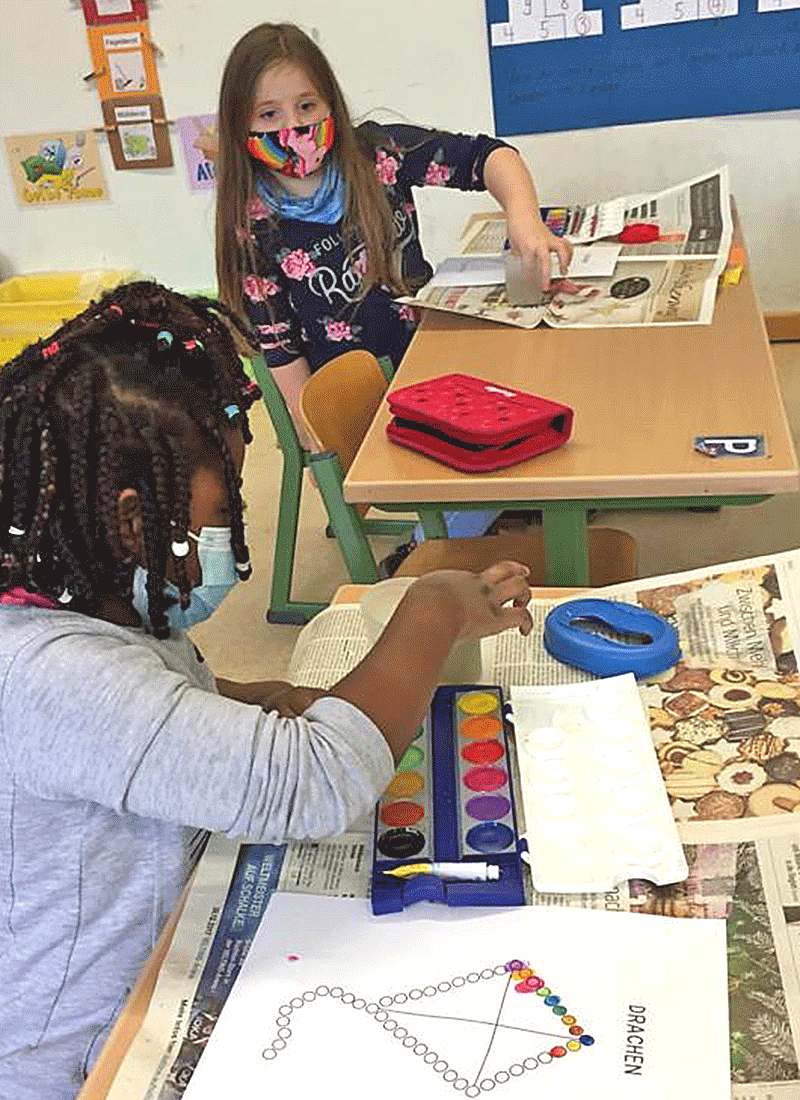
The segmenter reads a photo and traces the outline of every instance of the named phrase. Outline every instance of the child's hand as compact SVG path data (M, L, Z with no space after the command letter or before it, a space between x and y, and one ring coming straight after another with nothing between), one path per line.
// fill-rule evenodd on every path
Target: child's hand
M533 624L527 605L531 597L531 591L527 580L529 568L516 562L502 561L479 574L456 570L441 570L421 576L408 592L426 590L425 595L433 601L444 601L446 606L453 609L460 627L457 640L472 640L496 634L516 626L524 636L529 634Z
M315 701L327 693L321 690L303 687L296 687L284 681L258 681L243 683L229 681L217 678L216 683L220 694L243 702L260 706L267 711L276 711L283 717L298 717Z
M572 245L567 241L554 235L537 214L525 217L509 216L507 227L508 238L512 251L520 256L524 267L533 272L540 271L543 289L548 290L550 283L550 252L555 252L559 259L561 275L565 275L572 256Z

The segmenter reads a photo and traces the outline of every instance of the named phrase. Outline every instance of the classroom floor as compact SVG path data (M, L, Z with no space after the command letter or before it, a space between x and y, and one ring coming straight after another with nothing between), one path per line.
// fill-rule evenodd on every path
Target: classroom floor
M239 680L283 678L300 627L267 624L263 615L268 605L272 554L282 460L266 410L260 404L253 409L254 444L249 448L244 471L250 551L254 566L254 576L235 590L209 622L195 629L193 636L217 674ZM800 547L800 502L797 495L782 495L753 507L728 507L714 513L619 511L599 514L595 523L627 530L636 538L639 550L639 574L643 577ZM335 542L325 537L325 513L314 490L304 489L293 598L325 601L348 579ZM773 344L773 351L796 448L800 451L800 343ZM389 552L395 540L375 538L374 546L377 559Z

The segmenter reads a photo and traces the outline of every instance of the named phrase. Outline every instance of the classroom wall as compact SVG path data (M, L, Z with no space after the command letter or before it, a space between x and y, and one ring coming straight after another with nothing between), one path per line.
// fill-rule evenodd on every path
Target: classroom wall
M315 34L334 65L355 116L414 121L452 129L493 131L483 0L285 0L259 4L248 0L149 0L151 35L165 53L159 62L159 75L168 118L214 111L221 70L232 43L259 19L294 20ZM513 140L533 171L542 200L586 200L660 188L728 162L763 307L768 310L800 310L800 111L657 123L524 137ZM103 135L100 140L111 202L19 210L6 167L0 173L0 275L36 270L97 267L135 268L182 288L199 288L213 283L213 201L211 192L188 192L177 130L172 127L173 169L115 172ZM3 15L0 48L3 95L0 104L0 135L101 125L97 92L81 78L91 69L83 16L77 0L0 0ZM486 196L456 195L428 188L420 196L422 231L428 255L434 262L448 253L468 214L493 204Z

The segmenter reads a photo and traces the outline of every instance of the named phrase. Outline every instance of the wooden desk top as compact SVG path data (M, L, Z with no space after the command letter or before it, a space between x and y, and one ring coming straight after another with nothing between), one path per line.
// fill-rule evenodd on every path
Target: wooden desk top
M713 323L708 326L524 330L488 321L428 311L391 385L393 389L457 370L566 403L576 410L572 437L565 446L515 466L489 474L463 474L387 440L388 406L382 405L344 481L344 497L351 502L413 503L462 501L582 499L788 493L798 490L798 466L760 309L747 266L738 286L723 288L718 294ZM755 459L709 459L692 451L695 435L764 434L768 456Z

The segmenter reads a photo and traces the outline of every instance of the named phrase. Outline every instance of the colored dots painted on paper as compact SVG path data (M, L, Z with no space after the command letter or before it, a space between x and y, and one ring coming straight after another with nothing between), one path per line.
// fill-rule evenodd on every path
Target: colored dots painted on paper
M557 1005L553 1007L553 1012L555 1015L563 1017L566 1012L566 1008L561 1005Z
M553 1057L558 1058L565 1056L567 1052L565 1047L561 1046L555 1046L549 1050Z
M534 976L534 971L528 967L524 967L519 972L519 979L526 979L530 977Z
M546 998L551 992L550 987L543 986L537 990L537 995Z
M584 1030L581 1026L576 1024L569 1027L569 1033L572 1035L578 1036L582 1035Z
M512 960L505 964L505 970L513 972L517 971L525 966L525 963L520 960Z
M573 1051L577 1051L581 1049L581 1043L576 1040L570 1040L566 1043L568 1050Z
M549 1006L557 1005L560 1001L560 996L553 994L549 994L545 999L545 1004Z
M395 799L412 797L422 791L424 784L424 778L416 771L406 771L395 775L385 793L384 797L388 799Z
M577 1021L573 1015L564 1015L562 1022L566 1025L570 1025L575 1023Z
M536 976L530 976L526 981L526 985L531 992L535 992L543 987L544 983L540 977Z
M589 1046L593 1045L595 1041L593 1037L587 1034L580 1035L580 1043L585 1046Z
M397 767L397 772L415 771L424 763L424 751L416 745L412 744L408 748L401 759Z
M498 704L497 697L493 694L486 692L473 692L462 695L458 700L458 707L463 712L472 715L484 715L489 714L496 710Z
M534 991L528 986L526 981L519 981L515 986L515 990L520 993L529 993Z

